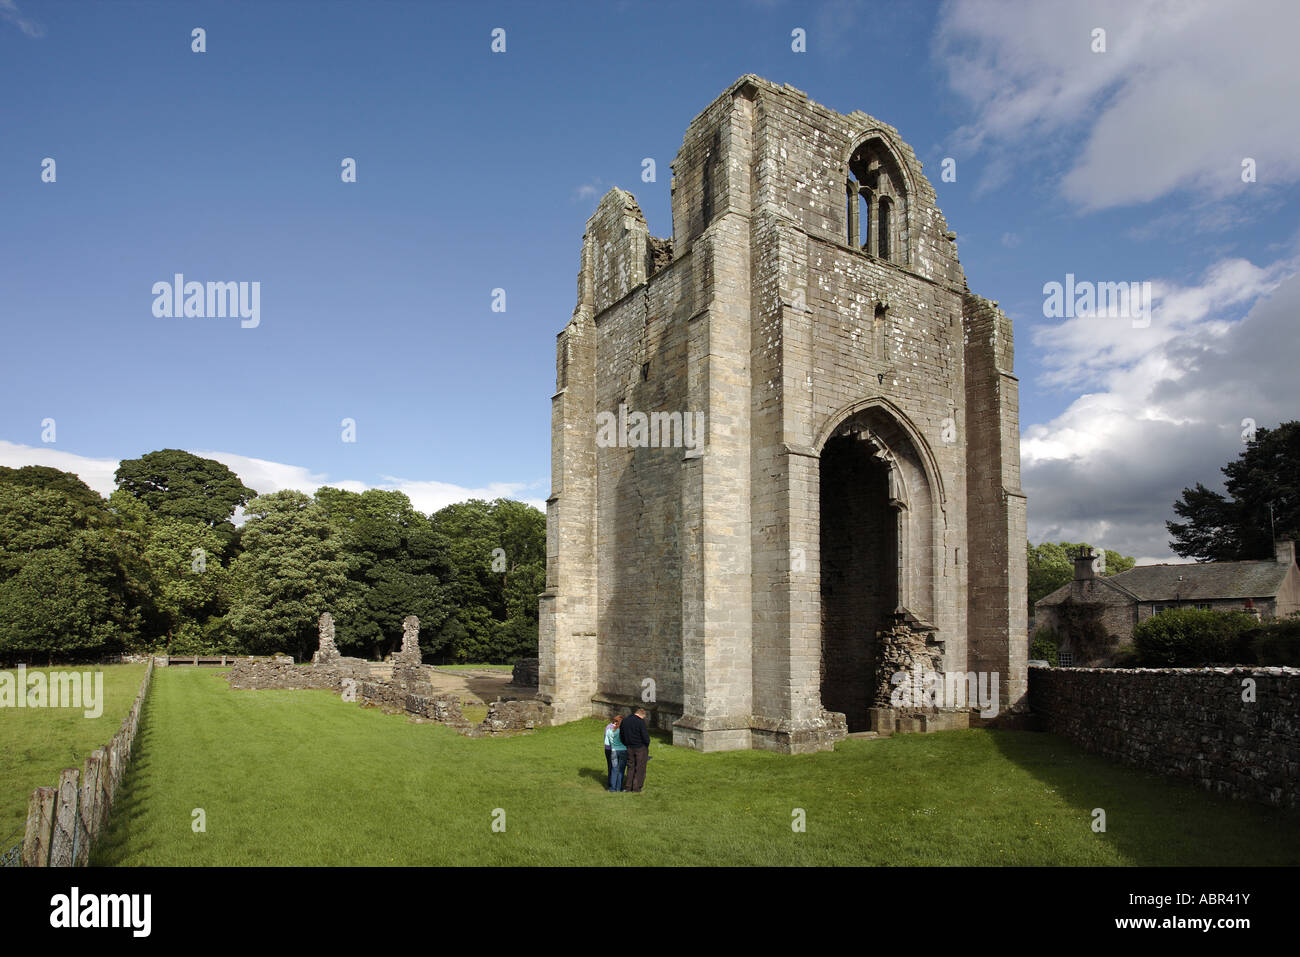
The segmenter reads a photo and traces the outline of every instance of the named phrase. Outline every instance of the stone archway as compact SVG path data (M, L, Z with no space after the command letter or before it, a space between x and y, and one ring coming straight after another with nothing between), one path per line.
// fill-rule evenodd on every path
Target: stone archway
M869 709L878 705L879 689L889 677L875 674L881 661L893 658L879 636L904 622L934 630L924 622L933 615L934 498L923 459L908 431L882 407L867 407L849 416L828 435L820 451L819 487L820 501L821 702L826 710L845 714L849 732L869 729Z

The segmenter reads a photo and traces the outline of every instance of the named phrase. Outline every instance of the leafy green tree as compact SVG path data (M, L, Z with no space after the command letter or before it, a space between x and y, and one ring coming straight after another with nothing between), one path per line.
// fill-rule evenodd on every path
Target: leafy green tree
M112 598L107 588L89 574L79 550L71 547L58 547L34 551L16 573L0 583L0 654L7 658L21 658L36 654L45 655L47 663L111 646L117 636Z
M106 506L104 499L76 475L48 466L29 465L16 469L0 466L0 484L23 488L48 490L63 493L79 511L86 513L86 520L104 517Z
M152 574L161 627L165 631L167 651L174 653L199 653L223 650L211 647L200 637L211 619L223 615L229 604L229 570L222 565L221 556L226 544L216 530L200 524L159 518L150 527L144 555ZM185 637L180 645L174 644L178 634Z
M454 574L450 589L456 612L446 625L448 650L457 661L502 661L534 653L537 646L537 599L545 584L545 516L535 508L516 501L498 499L490 503L475 499L446 507L432 515L434 527L446 535Z
M421 621L421 651L432 656L443 653L448 636L444 626L453 613L446 584L451 575L446 540L423 514L414 509L405 493L375 489L358 493L323 486L314 496L341 537L348 568L348 584L338 604L336 640L340 647L378 658L400 646L403 618L414 613Z
M1274 429L1258 428L1237 459L1224 466L1226 496L1197 483L1194 488L1185 488L1173 512L1186 521L1165 523L1172 537L1170 548L1178 555L1204 561L1264 560L1272 557L1274 538L1300 538L1300 421L1288 421Z
M231 518L237 508L248 503L257 493L244 485L237 475L223 464L175 448L147 453L138 459L122 460L114 476L119 488L141 499L157 517L205 525L216 530L227 545L233 544L237 534Z
M309 658L317 645L317 619L322 612L334 610L349 581L342 539L325 510L309 496L290 489L257 497L248 503L242 537L242 551L230 567L231 607L226 619L231 633L244 649L252 653L290 652L300 660Z
M32 488L0 482L0 579L16 574L32 553L47 549L66 547L76 533L88 527L86 516L64 493L51 489Z
M52 488L41 488L26 482L0 481L0 652L9 658L43 654L49 659L116 650L136 644L151 607L147 569L132 541L122 530L103 500L89 502L65 472L50 476Z

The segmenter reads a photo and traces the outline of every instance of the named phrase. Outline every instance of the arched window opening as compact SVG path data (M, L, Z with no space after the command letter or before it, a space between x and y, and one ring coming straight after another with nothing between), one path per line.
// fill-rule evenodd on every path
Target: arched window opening
M848 244L870 255L905 265L909 262L907 243L908 196L904 176L897 160L884 138L878 135L869 135L850 156L846 188L846 236Z
M878 211L878 238L877 242L879 258L891 259L891 208L892 204L887 197L882 197L879 202Z

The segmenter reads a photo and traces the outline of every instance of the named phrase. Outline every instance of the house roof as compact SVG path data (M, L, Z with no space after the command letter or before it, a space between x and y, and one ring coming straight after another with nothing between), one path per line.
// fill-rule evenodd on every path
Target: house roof
M1139 566L1109 577L1100 577L1095 581L1111 586L1139 602L1212 600L1217 599L1273 598L1277 595L1291 566L1277 561L1244 561L1192 564L1166 564ZM1068 583L1043 598L1037 604L1052 605L1062 603L1070 594L1072 584Z

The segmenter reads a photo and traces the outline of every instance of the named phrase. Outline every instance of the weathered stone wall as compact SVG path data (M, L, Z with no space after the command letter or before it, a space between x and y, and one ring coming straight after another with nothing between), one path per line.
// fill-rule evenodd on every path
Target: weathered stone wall
M320 689L338 692L345 701L443 723L468 736L479 737L517 732L552 723L553 709L543 701L507 699L490 704L485 720L472 727L462 713L459 696L434 693L427 666L422 664L419 643L419 619L409 615L403 621L403 648L393 656L390 675L373 674L368 661L340 656L334 641L334 622L330 613L323 613L319 622L319 647L310 666L298 667L288 655L268 658L247 657L235 660L226 678L232 689ZM533 679L535 683L537 659L531 659Z
M1300 668L1098 669L1033 667L1029 671L1029 704L1044 728L1108 758L1149 771L1188 780L1214 793L1279 806L1300 807ZM1253 700L1243 700L1249 682L1253 682Z
M344 679L365 680L369 678L369 663L361 659L336 657L327 665L297 666L290 656L268 658L262 657L248 657L233 659L227 677L229 687L242 690L269 689L320 689L341 691Z

